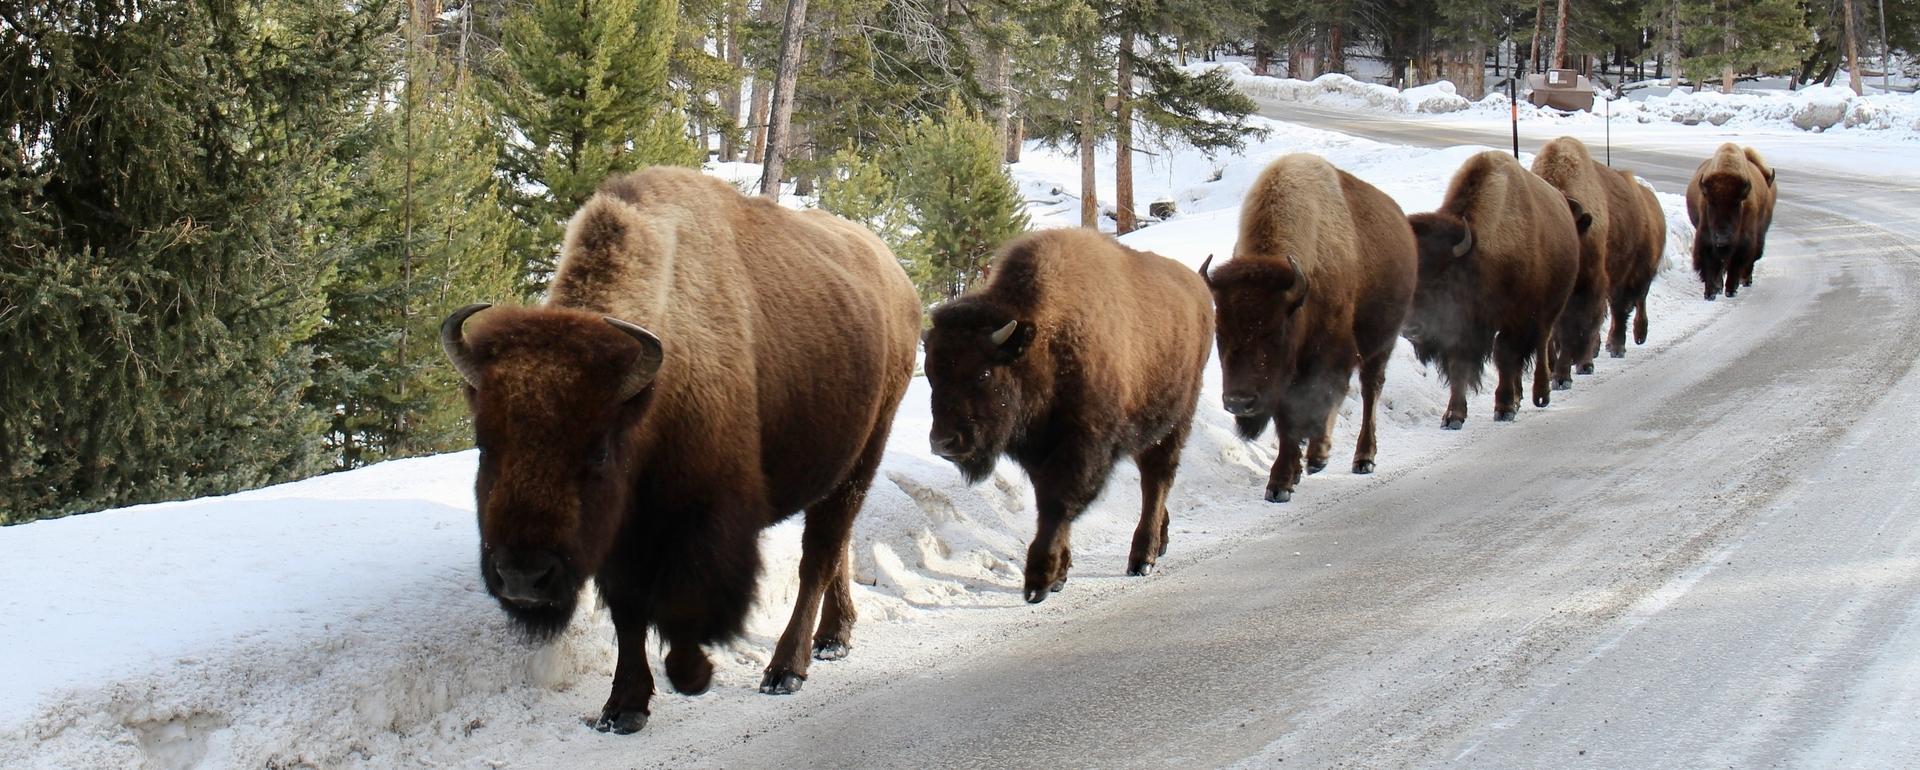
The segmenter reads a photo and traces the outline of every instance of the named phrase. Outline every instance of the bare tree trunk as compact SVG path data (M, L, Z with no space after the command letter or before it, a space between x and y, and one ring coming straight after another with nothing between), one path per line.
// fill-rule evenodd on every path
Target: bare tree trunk
M1346 69L1344 59L1344 25L1346 8L1343 4L1335 7L1335 16L1327 31L1327 47L1325 61L1321 68L1323 72L1345 73Z
M720 102L728 121L722 135L720 152L722 161L729 162L738 161L740 151L736 137L740 129L741 107L740 83L734 82L723 86ZM738 73L743 64L739 33L740 17L746 10L746 0L735 0L726 8L721 41L727 62Z
M1733 51L1737 45L1737 41L1733 28L1732 14L1730 12L1724 15L1723 30L1723 43L1725 51ZM1729 94L1733 93L1735 76L1733 67L1729 64L1723 67L1722 76L1722 92Z
M1010 117L1009 135L1005 153L1005 163L1020 163L1022 147L1024 143L1024 134L1025 122L1016 111Z
M1531 42L1531 49L1528 61L1532 71L1538 72L1544 69L1541 65L1540 52L1540 42L1543 32L1543 28L1545 8L1545 0L1537 0L1536 11L1536 24Z
M1131 156L1131 95L1134 34L1130 28L1121 33L1116 78L1116 135L1115 139L1116 219L1117 234L1125 234L1138 228L1135 214Z
M759 193L771 197L778 197L784 169L784 155L788 150L790 124L796 82L801 59L807 0L788 0L783 28L778 64L771 97L763 172Z
M1863 83L1859 63L1857 40L1854 21L1854 5L1853 0L1842 0L1843 12L1845 19L1844 30L1847 59L1847 65L1850 77L1850 87L1856 95L1863 94Z
M1667 43L1670 73L1671 79L1668 87L1678 88L1681 82L1679 10L1679 0L1672 0L1669 9L1669 35Z
M1081 170L1081 222L1083 227L1098 229L1099 211L1096 191L1097 181L1094 137L1098 95L1091 92L1082 99L1079 133L1079 151Z
M1007 146L1011 135L1010 123L1013 94L1010 85L1010 54L1005 46L995 41L986 53L987 65L987 85L998 98L991 109L990 118L995 128L996 137L1003 147Z
M1569 0L1559 0L1553 51L1552 69L1565 68L1566 50L1566 34L1569 11Z

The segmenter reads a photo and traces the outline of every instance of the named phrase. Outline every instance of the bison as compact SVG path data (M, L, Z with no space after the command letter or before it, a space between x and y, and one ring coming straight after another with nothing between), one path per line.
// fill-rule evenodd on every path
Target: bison
M1133 250L1094 230L1063 229L1035 232L1007 243L995 259L988 283L934 309L925 341L925 369L932 396L931 451L954 464L971 484L986 477L1002 454L1018 462L1033 482L1039 524L1025 563L1024 598L1034 604L1062 588L1071 565L1070 530L1073 521L1101 493L1118 458L1132 456L1141 473L1142 510L1128 562L1129 575L1147 575L1168 546L1167 497L1192 420L1210 348L1214 312L1200 277L1162 256Z
M698 694L709 687L713 667L702 647L739 636L761 572L758 533L795 512L806 511L796 605L760 683L763 693L792 693L808 675L809 655L832 660L848 653L854 617L847 550L853 521L882 456L893 417L912 375L920 309L914 288L883 242L863 228L824 213L791 211L689 170L656 168L607 180L570 221L548 300L538 308L468 306L450 315L440 328L443 349L462 378L480 452L476 488L481 572L487 589L518 627L535 639L549 638L569 624L585 581L593 580L616 628L619 652L612 689L595 727L631 734L645 725L655 687L644 644L650 625L670 644L664 668L675 691Z
M1697 168L1685 192L1689 218L1696 229L1693 247L1693 265L1703 281L1705 300L1714 300L1723 285L1728 297L1736 296L1741 285L1751 286L1753 264L1763 256L1767 232L1770 226L1777 197L1774 171L1767 166L1756 151L1727 142Z
M1500 378L1495 395L1495 420L1508 422L1517 416L1521 374L1530 359L1534 360L1533 403L1540 408L1550 404L1547 371L1550 335L1574 286L1580 258L1579 236L1593 221L1580 205L1503 153L1490 151L1471 157L1453 177L1439 211L1409 217L1419 252L1419 279L1405 333L1420 361L1433 365L1452 390L1442 427L1459 430L1467 417L1467 388L1478 389L1486 360L1493 357Z
M1218 309L1218 343L1223 374L1223 404L1245 439L1256 438L1271 421L1281 450L1271 470L1264 498L1271 502L1288 502L1302 474L1301 442L1307 441L1306 473L1319 472L1329 463L1332 426L1357 366L1364 410L1352 467L1354 473L1372 473L1376 458L1375 405L1384 382L1387 365L1414 294L1417 270L1413 233L1401 208L1383 192L1311 154L1293 154L1277 159L1266 168L1247 195L1232 258L1209 273L1210 259L1200 267Z
M1615 217L1611 212L1610 182L1619 181L1609 168L1593 160L1584 143L1572 137L1560 137L1544 145L1532 164L1532 171L1572 200L1578 202L1591 217L1591 226L1580 234L1580 258L1574 286L1554 328L1550 362L1553 390L1571 389L1576 365L1582 374L1590 374L1600 328L1606 319L1610 297L1609 277L1610 255Z
M1667 233L1666 215L1653 189L1627 171L1612 171L1607 187L1611 222L1608 255L1609 261L1611 326L1606 347L1611 357L1624 358L1627 320L1632 314L1635 344L1644 344L1648 334L1648 320L1645 299L1663 258Z

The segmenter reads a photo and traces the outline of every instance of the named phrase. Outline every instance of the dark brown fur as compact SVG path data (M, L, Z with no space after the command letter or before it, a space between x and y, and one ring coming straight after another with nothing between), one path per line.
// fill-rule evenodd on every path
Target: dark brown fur
M1767 166L1756 151L1726 142L1697 169L1689 184L1686 195L1689 217L1696 229L1693 250L1693 263L1703 282L1705 299L1714 300L1723 286L1728 297L1734 297L1742 285L1751 286L1753 265L1764 255L1765 241L1777 200L1775 173Z
M1462 428L1467 415L1467 389L1478 389L1486 359L1493 357L1500 377L1495 396L1495 420L1512 420L1517 416L1521 375L1530 359L1534 362L1533 401L1540 408L1550 403L1546 363L1551 332L1572 290L1579 264L1579 234L1592 220L1579 206L1503 152L1489 151L1472 157L1453 178L1440 210L1410 217L1419 250L1419 281L1406 331L1420 360L1434 365L1452 390L1442 426L1452 429ZM1471 243L1464 256L1454 254L1471 234Z
M1663 258L1667 233L1666 215L1653 190L1627 171L1613 171L1607 184L1611 221L1608 271L1611 279L1610 311L1612 320L1607 343L1609 354L1614 358L1624 357L1628 316L1633 315L1635 344L1644 344L1649 333L1645 299Z
M1071 564L1071 523L1099 495L1119 457L1132 456L1141 472L1142 511L1129 559L1129 574L1146 574L1166 549L1169 517L1165 503L1190 426L1208 356L1213 314L1204 285L1196 274L1163 257L1130 249L1102 233L1063 228L1025 235L1002 247L986 284L934 310L926 342L925 370L932 389L932 447L976 483L990 473L1000 455L1011 457L1029 474L1035 490L1039 526L1025 564L1025 597L1036 603L1063 585ZM992 335L1005 329L1006 339L996 345Z
M547 304L533 309L497 308L474 315L463 337L454 318L449 354L463 368L481 456L476 488L485 582L513 619L535 636L550 636L568 624L584 581L593 578L618 630L619 660L599 727L629 733L644 724L654 687L644 639L651 625L671 644L664 665L675 690L706 690L713 670L702 647L739 635L761 570L757 536L763 528L805 509L799 598L767 669L763 692L791 692L806 677L810 650L826 658L845 654L854 618L846 557L852 522L879 462L893 415L910 378L920 313L914 289L882 242L859 227L817 212L792 212L686 169L652 169L608 180L572 221ZM620 402L620 386L646 345L603 320L607 316L643 325L665 346L657 372L637 395ZM507 575L545 575L514 584Z
M1613 232L1614 215L1608 180L1618 180L1612 171L1592 158L1584 143L1571 137L1561 137L1545 144L1533 162L1532 171L1578 204L1592 217L1591 226L1580 235L1580 264L1573 289L1554 329L1551 368L1553 389L1562 390L1571 388L1576 367L1584 374L1592 373L1599 331L1605 321L1611 294L1609 270L1612 260L1610 249L1616 237Z
M1363 419L1352 466L1355 473L1371 473L1376 456L1375 407L1392 350L1411 305L1417 273L1413 234L1399 205L1379 190L1312 155L1296 154L1277 159L1262 173L1243 205L1240 234L1232 259L1206 275L1219 312L1218 341L1224 377L1223 402L1246 438L1258 437L1269 421L1275 426L1280 452L1271 470L1265 496L1271 503L1288 501L1302 475L1302 442L1309 442L1305 456L1307 473L1323 470L1331 453L1331 429L1357 366L1363 395Z

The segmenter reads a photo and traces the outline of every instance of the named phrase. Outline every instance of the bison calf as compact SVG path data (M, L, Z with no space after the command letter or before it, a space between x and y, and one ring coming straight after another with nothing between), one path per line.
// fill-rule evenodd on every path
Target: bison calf
M1741 285L1751 286L1753 265L1763 256L1766 236L1772 219L1777 194L1774 171L1767 166L1756 151L1727 142L1698 167L1686 190L1688 217L1696 228L1693 250L1693 263L1704 284L1704 298L1713 301L1723 285L1728 297L1736 296Z
M881 240L861 227L820 212L792 212L689 170L653 169L608 180L572 219L546 305L531 309L468 306L441 325L442 346L463 380L480 453L476 490L483 582L512 620L534 637L550 637L568 625L584 583L592 578L616 628L619 653L611 692L596 726L628 734L645 725L655 684L645 648L650 625L669 642L664 668L675 690L694 694L708 688L713 668L703 648L739 635L760 573L759 532L796 511L805 510L800 579L793 615L764 674L762 692L792 693L807 676L809 653L827 660L847 653L854 619L847 554L852 523L881 459L893 416L911 377L920 311L914 288Z
M1493 357L1500 378L1495 395L1495 420L1514 420L1518 410L1521 375L1530 359L1534 362L1533 402L1541 408L1550 404L1547 373L1549 336L1572 290L1579 265L1579 236L1593 219L1576 203L1502 152L1490 151L1471 157L1454 176L1439 211L1410 216L1419 251L1419 278L1406 333L1420 361L1433 365L1452 390L1442 427L1461 429L1467 416L1467 389L1478 389L1486 360Z
M925 369L932 391L931 450L956 465L971 483L985 478L1003 453L1017 461L1033 480L1039 525L1025 564L1024 597L1035 604L1063 586L1071 564L1069 537L1072 521L1101 493L1119 456L1132 456L1141 473L1142 510L1129 559L1129 574L1146 575L1167 547L1168 514L1165 503L1189 431L1208 355L1213 316L1205 287L1194 273L1163 257L1133 250L1096 231L1062 229L1025 235L1002 248L986 285L935 309L925 343Z
M1232 259L1208 273L1208 262L1200 268L1218 308L1218 340L1224 380L1223 404L1246 439L1256 438L1270 421L1278 434L1280 453L1272 467L1265 497L1270 502L1288 502L1302 474L1301 442L1307 441L1306 472L1317 472L1328 464L1333 425L1357 365L1359 369L1364 415L1352 465L1354 473L1372 473L1376 454L1375 403L1384 382L1388 361L1413 296L1417 270L1413 235L1402 209L1386 194L1311 154L1280 157L1266 168L1247 195Z

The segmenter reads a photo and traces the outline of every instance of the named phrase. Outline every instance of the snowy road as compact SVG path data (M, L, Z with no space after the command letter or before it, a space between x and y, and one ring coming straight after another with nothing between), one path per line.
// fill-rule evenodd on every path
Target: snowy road
M1756 287L1692 337L1651 355L1631 350L1629 365L1511 426L1470 421L1467 441L1444 459L1335 494L1304 494L1275 529L1104 602L1056 616L910 678L804 703L701 763L722 766L1332 766L1448 765L1474 767L1920 766L1920 505L1920 378L1912 367L1920 352L1920 189L1803 171L1792 157L1777 157L1784 201ZM1290 108L1270 115L1409 144L1501 143L1501 137ZM1674 192L1712 143L1684 153L1615 150L1615 160Z

